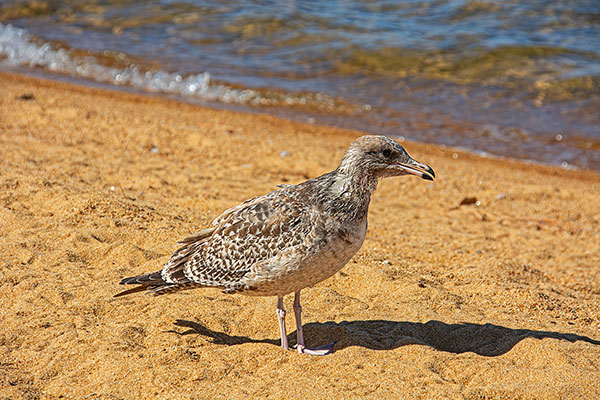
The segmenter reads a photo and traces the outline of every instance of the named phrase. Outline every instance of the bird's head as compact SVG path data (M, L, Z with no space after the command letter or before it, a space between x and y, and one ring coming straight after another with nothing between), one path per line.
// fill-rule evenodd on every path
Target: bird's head
M410 174L415 175L427 180L433 180L435 176L433 169L427 165L419 162L411 158L400 144L390 138L383 136L366 135L359 138L352 143L346 152L339 166L340 170L360 175L365 174L372 176L376 178L380 178Z

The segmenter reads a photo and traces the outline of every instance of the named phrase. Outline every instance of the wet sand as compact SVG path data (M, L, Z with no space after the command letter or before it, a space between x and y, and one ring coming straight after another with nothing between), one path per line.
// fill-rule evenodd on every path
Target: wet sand
M362 249L339 274L303 292L305 335L309 347L336 341L334 355L314 358L280 350L274 299L223 294L211 288L155 298L139 294L115 299L120 278L161 268L176 246L175 242L206 225L225 209L255 195L266 193L282 183L294 184L334 169L350 141L361 133L286 121L272 117L214 110L167 100L0 73L0 398L138 399L324 398L589 399L600 396L600 175L593 173L485 158L447 148L404 142L411 156L432 166L438 176L434 183L407 176L382 181L371 203L368 235ZM296 342L293 318L287 318L291 344ZM291 295L285 306L291 310Z

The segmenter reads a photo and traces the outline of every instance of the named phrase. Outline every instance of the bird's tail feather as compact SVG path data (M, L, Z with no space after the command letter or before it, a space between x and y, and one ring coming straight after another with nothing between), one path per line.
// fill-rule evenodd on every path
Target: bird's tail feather
M147 290L150 288L147 286L138 286L127 290L126 290L114 295L113 297L119 297L135 293Z
M126 290L115 295L112 297L119 297L143 291L149 291L161 295L164 290L176 285L165 281L162 277L161 271L157 271L155 272L123 279L119 284L138 284L139 286Z

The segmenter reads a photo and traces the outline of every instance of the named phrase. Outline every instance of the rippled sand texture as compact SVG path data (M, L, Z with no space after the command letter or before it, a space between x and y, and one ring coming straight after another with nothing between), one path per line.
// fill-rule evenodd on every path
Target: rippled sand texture
M157 298L141 295L115 299L121 277L160 268L181 238L205 225L224 209L257 194L266 193L281 183L295 183L331 170L357 132L287 122L272 117L211 110L165 100L0 74L0 375L0 398L161 398L165 399L240 398L458 398L590 399L600 396L600 179L597 174L486 159L442 148L405 142L410 155L431 165L439 176L432 184L409 176L382 182L371 205L369 230L363 249L339 274L303 292L306 342L314 346L337 340L334 355L317 359L279 349L274 299L226 295L214 290L198 290ZM288 321L291 343L296 341L292 322Z

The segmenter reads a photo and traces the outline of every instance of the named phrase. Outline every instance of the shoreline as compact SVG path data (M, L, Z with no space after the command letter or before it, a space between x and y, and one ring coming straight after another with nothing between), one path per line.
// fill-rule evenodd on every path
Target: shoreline
M341 126L336 126L334 121L331 125L326 121L313 123L302 120L319 116L308 111L296 110L282 110L269 112L269 106L263 109L240 103L227 103L212 100L189 98L183 95L174 93L153 92L129 86L121 86L108 83L65 74L31 70L23 67L13 67L11 68L0 69L0 74L19 76L53 82L86 87L99 90L119 92L173 101L211 109L228 111L254 115L266 115L292 122L314 126L318 126L341 130L354 131L361 131L361 129L353 129ZM523 163L564 169L570 171L576 170L589 171L600 175L600 171L568 163L566 167L558 163L554 164L537 159L512 157L505 155L491 153L485 150L471 149L467 147L448 145L437 143L407 139L408 143L420 143L453 150L455 152L469 153L484 158L495 158L506 161L514 161ZM383 134L397 139L403 136L399 133L395 135ZM321 118L327 120L328 114L320 113ZM334 120L340 120L343 116L337 115ZM460 129L456 126L453 130ZM454 125L459 126L455 121ZM426 118L421 115L421 119Z
M279 350L274 299L224 294L209 288L164 297L134 296L114 299L120 278L160 268L176 247L176 241L205 226L222 211L246 199L275 189L276 184L294 184L335 169L346 147L361 132L295 122L267 115L214 109L163 98L102 89L0 72L0 254L0 296L3 306L0 339L0 398L81 398L92 393L97 398L322 398L326 397L419 398L595 398L600 392L600 175L595 172L484 157L455 149L408 141L403 143L409 154L437 171L434 183L402 176L381 182L370 204L368 235L360 252L335 276L303 292L306 342L310 347L336 341L333 356L315 358ZM295 329L290 329L290 343L295 343Z
M268 117L309 128L318 128L319 131L326 130L334 131L339 133L352 135L356 137L362 134L376 134L319 123L314 124L271 114L266 112L241 105L236 109L226 104L206 101L207 104L201 104L176 95L148 92L124 86L115 86L110 84L66 76L62 79L55 79L46 73L37 74L18 71L8 71L0 69L0 75L2 79L30 80L37 81L47 87L66 85L67 86L83 88L104 92L109 97L114 96L119 97L117 93L135 97L147 98L168 103L183 104L198 108L244 115ZM410 140L399 141L403 146L406 142L411 145L429 147L437 149L445 154L465 156L470 159L483 159L503 163L522 164L550 172L550 170L563 171L567 173L581 172L585 178L589 174L600 177L600 171L572 166L566 168L559 165L551 164L532 159L522 159L489 153L482 150L472 150L467 148ZM398 136L390 136L397 140Z

